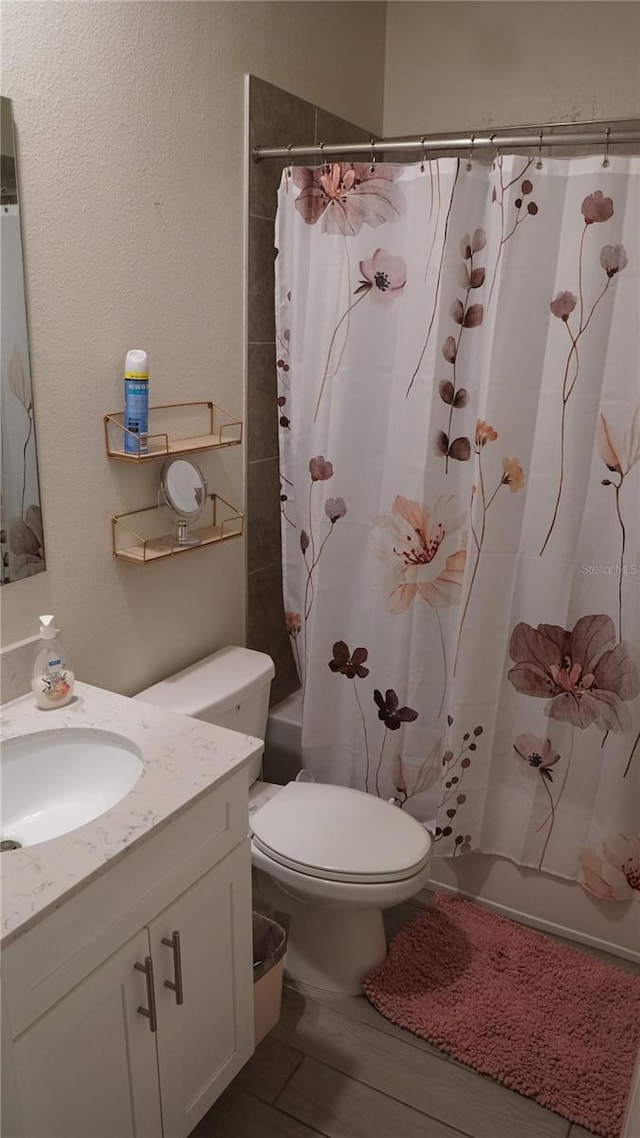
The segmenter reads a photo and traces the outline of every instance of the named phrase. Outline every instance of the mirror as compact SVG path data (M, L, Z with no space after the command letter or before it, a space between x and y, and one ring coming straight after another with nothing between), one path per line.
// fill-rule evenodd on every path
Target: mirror
M188 459L176 458L164 463L161 473L161 494L166 504L179 516L176 528L175 540L182 545L194 545L200 543L200 539L191 537L188 530L188 525L199 517L204 507L207 497L207 483L199 467Z
M11 101L0 96L1 184L0 194L1 302L1 347L0 370L1 397L0 516L0 583L7 584L44 571L45 565L29 350L22 247L18 197L15 137Z

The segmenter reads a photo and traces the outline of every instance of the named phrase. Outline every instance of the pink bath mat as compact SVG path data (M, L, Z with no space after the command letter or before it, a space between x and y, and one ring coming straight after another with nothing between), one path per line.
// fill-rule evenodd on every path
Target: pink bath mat
M619 1137L640 1039L640 978L470 903L439 892L426 910L404 927L393 940L387 960L364 980L364 990L370 1001L389 1020L423 1038L461 1062L605 1138Z

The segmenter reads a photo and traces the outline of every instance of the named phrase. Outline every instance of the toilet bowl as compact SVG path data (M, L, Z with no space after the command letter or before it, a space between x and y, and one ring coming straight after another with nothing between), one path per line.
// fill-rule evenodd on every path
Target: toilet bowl
M387 803L360 791L323 784L293 782L273 793L272 787L266 802L250 811L253 868L269 875L282 894L282 903L291 918L286 970L295 980L335 992L359 995L365 974L385 959L387 948L381 911L411 898L428 880L431 839L420 823ZM253 791L254 803L262 788Z
M367 971L381 963L387 953L382 911L414 896L427 882L432 838L418 821L389 803L356 789L304 781L292 781L283 786L261 782L257 763L249 769L252 866L257 874L266 874L279 896L278 907L291 914L285 970L293 979L334 992L358 994ZM138 694L146 702L264 739L266 733L269 690L275 667L268 656L244 648L226 648ZM270 711L267 741L272 769L285 759L289 770L300 767L301 699L298 693Z

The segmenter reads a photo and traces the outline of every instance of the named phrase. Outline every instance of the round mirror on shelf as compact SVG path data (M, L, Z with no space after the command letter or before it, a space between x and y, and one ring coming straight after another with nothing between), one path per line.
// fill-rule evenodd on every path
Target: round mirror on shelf
M181 545L199 544L199 539L191 537L188 530L189 523L195 521L201 513L205 505L207 497L207 483L199 467L189 459L176 458L168 461L163 465L160 484L161 494L165 502L178 516L175 539Z

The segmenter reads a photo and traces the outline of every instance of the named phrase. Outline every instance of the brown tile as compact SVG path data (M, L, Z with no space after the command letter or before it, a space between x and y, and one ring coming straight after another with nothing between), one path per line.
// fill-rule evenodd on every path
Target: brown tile
M300 681L288 638L286 648L274 658L276 673L271 687L270 704L275 705L300 688ZM274 777L264 775L267 781L285 783L293 779L301 768L301 761L297 757L294 762L280 763L273 770Z
M249 140L251 149L257 145L270 146L303 145L314 142L315 110L313 105L251 75L249 101ZM257 163L251 161L249 172L249 213L270 218L275 217L278 186L285 161L268 159Z
M300 684L284 622L284 607L282 597L282 576L280 563L249 574L247 596L247 647L269 654L274 661L276 673L271 690L271 704L277 703L299 688ZM269 781L289 781L286 778L269 777ZM289 777L296 777L298 765Z
M284 611L282 597L282 577L280 564L275 564L267 568L248 574L248 599L247 646L256 650L266 652L274 659L284 655L289 641L284 622Z
M215 1103L191 1134L189 1138L316 1138L317 1132L247 1093L238 1089L232 1084Z
M256 462L249 462L248 470L246 514L247 518L248 570L249 574L277 563L281 562L280 509L280 493L279 460L275 457Z
M273 220L254 217L249 217L248 295L248 338L249 342L262 341L274 342L275 338L274 293L274 261L275 257Z
M315 1128L329 1138L421 1138L459 1138L459 1132L339 1072L311 1059L305 1059L276 1101L286 1113Z
M327 144L333 143L340 144L354 142L367 142L375 136L374 132L351 123L318 107L316 121L316 145L323 141Z
M249 462L278 456L278 418L277 397L276 352L274 343L250 344L248 346L247 405L247 457Z
M302 1060L303 1056L298 1052L268 1036L257 1048L252 1057L235 1078L233 1087L244 1090L267 1103L272 1103Z

